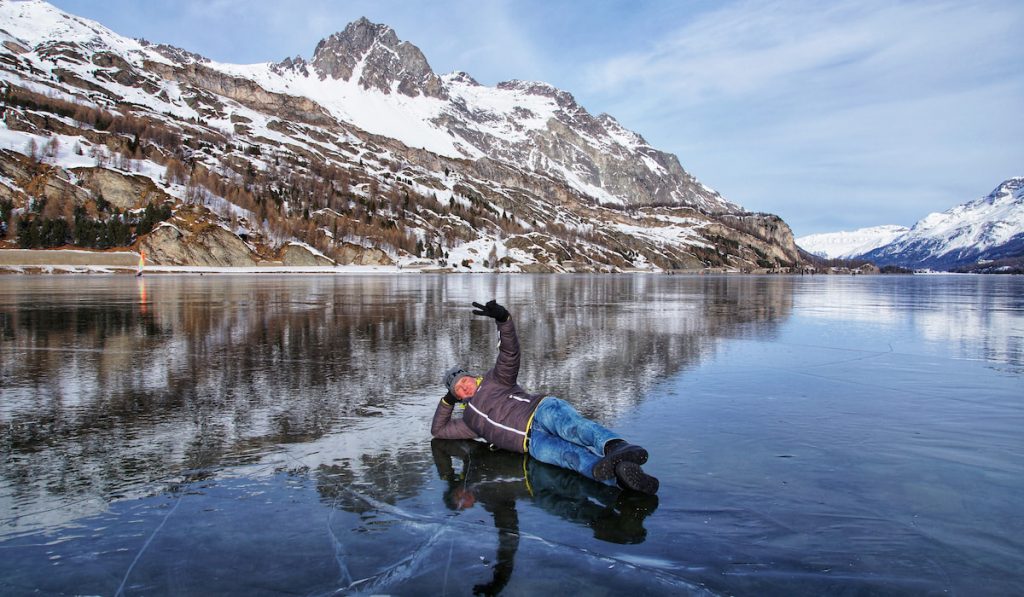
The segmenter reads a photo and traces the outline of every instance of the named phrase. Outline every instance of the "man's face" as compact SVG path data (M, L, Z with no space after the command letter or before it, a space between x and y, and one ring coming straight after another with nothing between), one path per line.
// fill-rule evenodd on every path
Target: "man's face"
M476 379L471 376L462 376L455 384L453 390L456 397L460 400L465 400L470 398L477 392L477 386Z

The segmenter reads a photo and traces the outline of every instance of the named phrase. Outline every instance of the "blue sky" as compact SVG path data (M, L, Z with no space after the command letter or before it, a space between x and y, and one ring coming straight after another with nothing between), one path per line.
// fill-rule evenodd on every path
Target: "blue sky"
M509 79L543 80L570 92L592 113L608 112L659 149L676 154L686 170L748 210L776 213L788 222L797 236L885 224L911 225L926 215L984 195L1008 177L1024 175L1024 3L1018 0L901 2L873 0L799 1L448 0L429 2L386 0L170 0L51 0L63 10L98 21L122 35L176 45L222 62L249 63L280 60L289 56L310 57L317 42L361 16L392 26L400 38L420 47L437 73L464 70L486 85Z

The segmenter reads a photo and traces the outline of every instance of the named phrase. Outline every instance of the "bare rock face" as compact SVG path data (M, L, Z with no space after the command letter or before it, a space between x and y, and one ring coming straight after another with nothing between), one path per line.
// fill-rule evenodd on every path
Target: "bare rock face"
M81 204L88 198L88 191L72 183L71 178L66 170L49 164L42 164L14 151L0 150L0 175L12 180L17 188L26 196L50 199L72 198L76 203ZM3 194L7 198L18 199L17 193L5 187Z
M109 51L102 51L94 54L91 58L92 63L102 68L114 68L126 71L131 68L127 61L117 54Z
M338 263L344 265L393 265L393 260L382 250L375 248L369 248L347 243L343 244L339 253Z
M363 63L359 84L368 89L375 89L389 95L394 89L412 98L420 94L440 99L448 99L440 79L432 70L423 54L415 45L399 40L393 29L385 25L371 23L365 17L347 25L345 30L322 40L316 47L311 64L323 80L328 77L349 81L359 64Z
M282 259L285 266L300 266L304 267L311 266L335 266L334 262L323 256L312 252L304 245L292 243L285 246Z
M480 131L495 127L494 118L507 118L504 127L510 130L522 130L521 120L530 120L536 116L523 108L506 116L478 110L464 103L453 102L451 110L443 113L433 121L497 161L524 166L531 171L564 180L566 170L590 188L598 190L591 198L599 203L611 202L633 207L667 205L693 207L709 213L729 213L741 209L698 181L682 168L676 156L654 149L643 137L625 128L612 117L604 113L595 117L579 104L571 94L545 83L525 81L508 81L497 84L499 90L546 98L553 101L557 109L544 128L529 131L525 139L514 141ZM452 84L475 85L462 75L451 78Z
M770 214L743 213L734 215L726 215L721 218L724 223L728 224L734 229L747 234L761 242L760 249L766 254L783 262L796 263L802 261L790 227L780 217Z
M2 45L9 50L17 54L22 54L30 52L31 50L13 40L14 39L3 40Z
M266 90L252 80L227 75L197 62L174 66L148 61L145 63L146 69L157 74L163 79L187 85L235 100L241 104L254 110L274 115L282 119L314 125L326 125L334 122L322 107L308 98L271 92Z
M595 187L600 188L619 198L624 198L627 205L679 205L696 207L710 213L719 213L735 208L713 191L703 186L682 168L675 156L651 148L639 135L635 135L637 146L629 150L618 145L599 146L587 141L587 138L608 139L617 132L583 111L570 125L560 120L549 121L547 130L536 133L532 143L552 162L574 165L576 174Z
M155 205L175 200L162 190L149 178L139 175L131 175L103 168L79 168L71 170L83 181L84 185L100 195L113 205L123 210L138 209L144 207L151 202Z
M191 226L180 217L176 217L159 226L140 243L140 248L145 250L148 262L157 265L177 265L223 267L246 267L255 266L256 262L248 246L238 237L222 227L206 222L197 222Z

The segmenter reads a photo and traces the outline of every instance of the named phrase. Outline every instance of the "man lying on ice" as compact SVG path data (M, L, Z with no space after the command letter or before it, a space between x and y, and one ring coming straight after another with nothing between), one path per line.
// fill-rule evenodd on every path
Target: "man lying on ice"
M527 453L538 460L572 470L597 481L649 494L657 493L659 481L640 468L648 460L648 452L640 446L629 444L614 432L582 416L568 403L553 396L527 393L517 382L520 364L520 347L514 324L507 309L492 300L485 305L473 302L473 314L494 318L501 338L495 366L482 376L475 376L458 366L446 371L443 381L449 391L438 405L432 421L431 432L434 437L446 439L467 439L482 438L496 447L519 453ZM466 408L462 419L452 419L455 401L464 401Z

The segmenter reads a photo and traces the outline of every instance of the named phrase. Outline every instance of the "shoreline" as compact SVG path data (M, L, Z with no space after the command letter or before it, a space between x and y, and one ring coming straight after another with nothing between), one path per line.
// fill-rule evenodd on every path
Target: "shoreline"
M848 277L879 276L887 277L911 275L922 276L967 276L987 274L934 271L923 271L904 274L826 273L804 274L797 272L751 272L708 270L671 271L667 270L626 270L615 272L538 272L502 271L479 269L464 271L455 271L450 268L415 268L396 266L364 266L352 265L330 266L275 266L271 265L246 267L212 266L146 266L141 276L137 276L137 266L70 265L66 264L37 264L33 265L0 265L0 280L5 276L46 276L109 275L139 277L176 275L199 275L232 276L265 274L274 275L331 275L335 276L376 274L385 275L437 274L450 275L473 275L490 274L513 275L626 275L703 276L730 276Z
M0 249L0 275L98 274L134 275L138 272L139 252L130 250L124 251L95 251L76 249L56 249L50 250L28 249ZM145 264L142 274L257 274L261 273L316 274L388 273L415 273L436 268L420 267L353 265L315 265L299 266L271 262L249 266L206 266Z
M417 269L404 269L394 266L267 266L241 267L198 266L146 266L143 272L143 277L153 275L209 274L214 275L294 274L301 275L337 275L379 273L384 274L401 274L432 273ZM72 265L68 264L34 264L32 265L0 265L0 275L118 275L137 276L137 266Z
M268 262L246 266L144 265L143 275L246 275L263 274L316 275L413 274L513 274L527 275L540 273L553 274L606 274L611 275L634 274L697 276L714 275L737 276L802 276L923 275L973 275L938 271L918 271L911 274L884 274L846 271L805 273L798 272L760 271L747 272L717 268L685 270L631 269L604 272L568 269L561 271L533 271L497 270L480 266L464 269L420 262L415 263L388 265L285 265L278 262ZM8 275L137 275L139 255L137 251L94 251L74 249L41 250L35 249L0 249L0 277Z
M468 268L461 268L425 262L418 259L410 262L390 265L286 265L280 262L265 262L244 266L163 265L145 264L142 275L157 274L241 275L264 274L326 275L376 274L471 274L574 273L600 273L596 272L576 272L569 270L562 272L536 272L509 270L497 270L478 265ZM139 252L131 250L111 251L95 251L75 249L0 249L0 275L57 275L80 274L134 275L138 272ZM671 273L660 269L637 269L611 273ZM700 270L685 273L700 274Z

